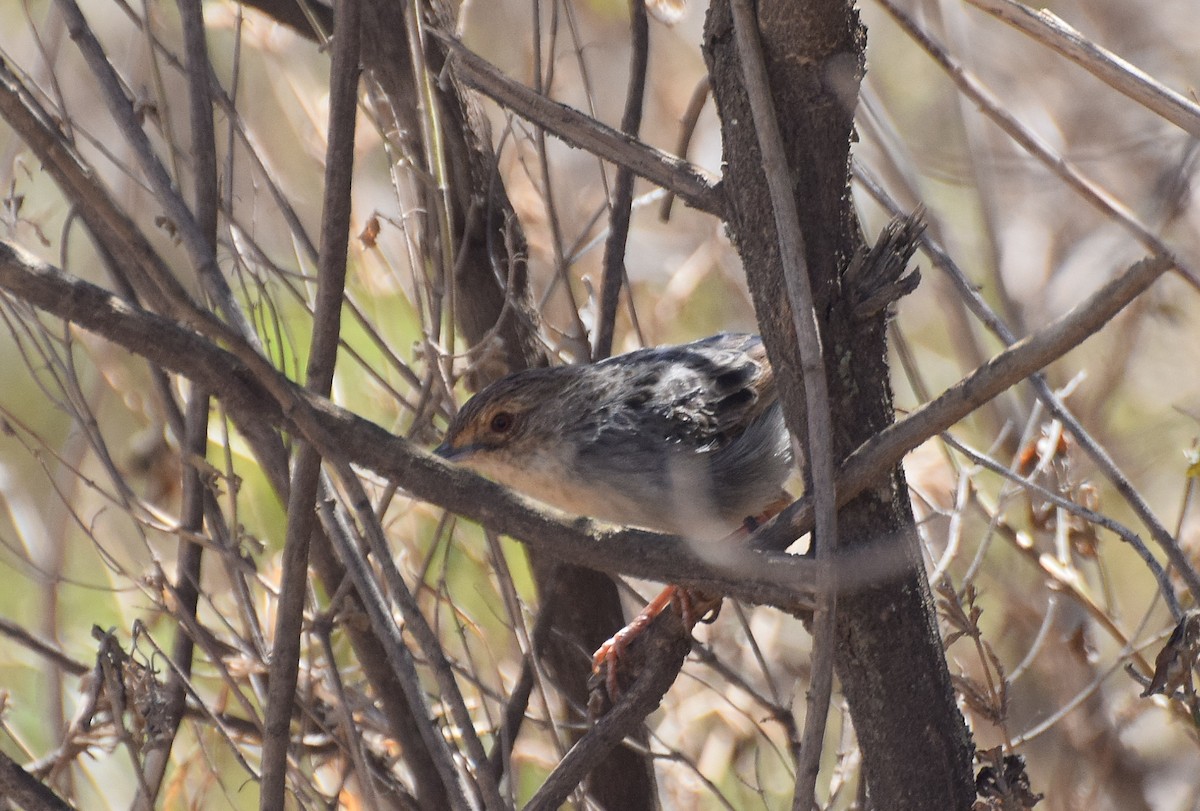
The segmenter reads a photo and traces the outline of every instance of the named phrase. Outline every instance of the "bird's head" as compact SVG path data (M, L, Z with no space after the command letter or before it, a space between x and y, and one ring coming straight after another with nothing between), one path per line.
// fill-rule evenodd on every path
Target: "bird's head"
M442 443L433 452L439 456L483 471L497 463L519 464L523 458L531 459L546 447L558 441L567 417L564 396L571 384L570 366L551 369L533 369L511 375L485 388L466 403L449 425Z

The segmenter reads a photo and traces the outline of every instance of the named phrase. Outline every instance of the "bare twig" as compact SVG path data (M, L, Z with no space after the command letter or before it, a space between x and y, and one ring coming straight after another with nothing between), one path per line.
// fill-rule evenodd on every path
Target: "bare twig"
M553 182L545 127L538 125L535 120L535 142L543 206L550 232L555 276L541 296L540 313L557 289L569 302L568 311L576 345L583 360L588 360L591 349L587 339L587 328L582 319L570 278L569 263L575 258L564 251L564 236L560 209L556 202L556 194ZM545 97L545 87L553 81L555 62L556 26L552 25L549 47L550 56L545 71L543 65L542 3L530 3L533 49L533 92L539 97ZM551 16L557 20L557 3ZM603 176L603 165L601 161L601 176Z
M626 282L625 254L632 209L634 178L633 170L625 165L618 165L612 200L609 231L606 243L593 360L604 359L611 354L620 293ZM632 54L626 104L621 123L621 131L630 138L637 138L641 123L647 71L649 46L648 17L644 0L631 0L630 5Z
M360 784L366 811L380 811L380 801L374 786L364 750L362 736L354 720L352 707L339 670L332 640L333 622L331 617L325 616L314 623L314 632L319 641L326 660L325 677L330 686L330 691L336 698L337 721L344 740L344 745L349 751Z
M706 73L693 91L683 118L680 124L680 131L676 147L676 154L686 161L690 143L701 115L710 95L711 89L710 78ZM662 201L660 209L660 219L664 222L669 220L675 197L675 193L668 189Z
M1193 136L1200 138L1200 105L1168 87L1135 66L1089 39L1048 9L1035 9L1013 0L964 0L969 3L1020 30L1036 41L1056 51L1082 67L1107 84Z
M529 649L527 655L523 657L521 670L518 680L509 693L503 711L501 724L495 735L495 743L489 757L489 765L499 782L504 774L525 717L526 710L534 688L536 675L534 659L551 630L554 619L551 612L544 607L539 614L529 639Z
M818 562L832 561L838 547L832 424L821 338L790 171L764 61L757 16L749 0L730 0L738 49L772 203L781 262L801 359L806 406L807 444L815 519L814 545ZM837 584L831 567L826 571L813 621L812 673L807 694L807 709L793 803L795 811L807 811L813 805L832 684L834 634Z
M451 717L457 726L456 736L463 741L484 808L501 810L504 805L473 722L439 639L421 612L414 596L400 575L367 495L351 466L339 452L339 446L315 418L316 411L301 409L297 414L305 434L333 469L365 534L368 546L409 631L432 669L443 700L448 705ZM339 543L338 554L347 565L372 620L372 626L385 642L393 667L406 677L402 680L412 708L427 708L422 686L415 672L415 665L381 596L376 600L378 589L363 556L355 546L346 543L352 536L344 518L337 516L342 531L329 534ZM332 509L321 506L323 518L328 525ZM427 722L422 729L431 729Z
M1139 219L1132 211L1107 190L1083 174L1075 165L1059 154L1039 136L1020 122L982 83L891 0L877 0L896 21L946 72L964 94L969 98L1010 137L1089 203L1129 232L1151 252L1158 255L1174 254L1173 249ZM1200 276L1191 268L1175 259L1174 269L1194 287L1200 289Z
M496 68L447 34L431 29L431 33L447 44L456 72L465 83L501 104L549 131L569 144L631 169L640 176L674 192L689 205L723 218L725 205L723 196L698 168L621 133L571 108L540 95L506 77Z
M199 0L188 0L179 4L184 34L189 85L189 111L195 192L194 209L197 225L212 255L216 255L219 199L218 190L217 161L209 64L202 6ZM181 486L183 496L180 512L180 526L183 531L179 544L176 584L177 610L194 620L199 600L203 547L186 537L202 530L208 494L206 484L197 466L189 460L204 458L208 440L209 393L202 387L194 387L188 396L183 435L180 439L187 462L183 465ZM194 643L189 633L181 633L176 636L172 652L173 667L166 688L167 701L166 730L156 737L145 757L145 785L149 793L136 799L136 807L153 808L168 766L169 757L186 704L186 679L191 674Z
M66 195L76 203L81 217L103 247L104 254L114 260L110 265L129 275L128 284L154 308L191 323L189 316L196 308L188 293L144 237L128 215L120 208L92 170L71 146L55 123L55 116L45 110L4 62L0 60L0 114L34 152Z
M130 100L126 97L121 82L103 49L74 0L58 0L58 6L66 19L72 39L76 42L100 86L110 110L161 203L167 211L182 238L197 276L228 321L244 339L253 341L254 332L242 309L236 302L228 283L220 272L216 259L194 215L182 199L154 151Z
M1173 616L1182 618L1183 612L1166 571L1154 557L1141 539L1132 531L1118 522L1061 496L1000 464L992 459L960 442L947 433L942 433L942 440L976 463L1029 491L1053 503L1062 510L1109 530L1129 544L1143 561L1154 577Z
M179 519L181 532L175 586L176 605L179 615L194 622L199 602L203 547L190 538L202 530L208 489L198 465L190 460L204 458L208 439L207 430L210 401L208 392L203 386L194 386L189 394L182 449L188 462L182 468L182 500ZM185 680L191 674L194 643L192 636L181 627L173 646L171 657L173 664L166 688L168 707L166 718L168 729L154 740L145 757L146 786L150 794L138 798L136 807L149 809L153 807L169 762L169 757L186 704L187 694Z
M915 447L949 427L983 403L1070 351L1099 329L1174 264L1170 256L1154 256L1136 263L1065 314L1039 331L1014 344L939 396L865 442L848 457L839 468L837 494L839 503L844 503L862 491ZM813 526L812 499L806 496L789 507L755 534L755 546L766 549L784 549ZM1174 565L1182 565L1185 572L1191 568L1177 545L1163 547Z
M1179 547L1177 540L1156 515L1129 478L1125 475L1111 455L1068 408L1062 398L1055 393L1042 372L1030 377L1035 393L1054 418L1062 422L1083 449L1131 507L1175 566L1180 567L1181 574L1195 598L1200 598L1200 577ZM1016 336L992 309L941 245L927 232L920 237L926 252L948 276L966 305L987 328L1009 346L1016 344ZM864 167L855 167L856 176L879 201L895 213L900 209ZM1163 594L1170 606L1178 606L1178 600L1172 590Z
M652 626L675 625L673 633L644 633L635 643L643 648L639 651L630 651L631 655L641 657L649 666L642 669L639 677L613 708L603 715L562 759L525 807L524 811L551 811L558 808L601 758L637 728L654 709L674 682L691 646L690 636L683 632L682 621L675 612L663 612L652 622Z
M53 643L36 637L24 628L6 619L0 618L0 634L12 640L52 662L58 667L70 674L76 676L81 676L89 672L92 667L69 656Z
M398 681L410 711L420 716L416 719L419 733L441 780L448 805L456 811L474 807L467 799L457 765L446 739L432 721L433 716L412 655L393 619L382 591L368 562L356 543L353 529L343 512L337 509L331 499L322 498L317 505L323 527L338 554L370 620L391 671ZM323 492L333 492L332 484L323 478L322 488ZM369 501L364 500L362 514L370 513ZM334 465L337 459L325 454L326 464ZM343 483L354 487L358 481L352 477ZM376 522L372 513L369 526Z
M306 383L308 390L322 397L331 391L339 342L341 314L345 282L351 208L350 195L353 169L359 74L360 8L358 0L345 0L336 6L336 31L330 70L330 101L324 199L318 265L317 291ZM301 634L308 583L309 542L315 526L314 502L319 492L320 451L308 442L301 444L293 472L287 506L287 528L281 564L281 584L277 610L265 723L260 806L265 811L284 806L287 783L290 726L301 653Z

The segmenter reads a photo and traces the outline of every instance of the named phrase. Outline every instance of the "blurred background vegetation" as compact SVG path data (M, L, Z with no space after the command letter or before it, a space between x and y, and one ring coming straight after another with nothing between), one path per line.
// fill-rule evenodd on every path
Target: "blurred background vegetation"
M162 675L175 626L161 579L173 576L181 457L143 362L109 343L0 300L0 618L9 630L0 648L0 748L84 808L128 807L138 782L111 726L71 729L84 697L98 646L91 628L111 629L136 660ZM1116 536L1057 511L933 439L905 463L928 561L947 604L979 607L980 640L957 639L947 651L979 749L1014 746L1048 809L1187 809L1200 807L1198 727L1180 702L1148 697L1123 667L1131 661L1143 676L1175 623L1144 565ZM866 0L860 9L870 37L854 159L908 211L923 204L931 233L1020 337L1046 325L1147 251L1124 225L1097 209L987 119L881 5ZM328 103L328 53L256 11L218 0L203 5L213 70L237 111L216 116L224 204L218 260L275 365L301 380L310 336L314 261L278 203L285 199L311 239L320 225ZM347 306L332 400L393 431L432 445L453 407L429 381L448 379L459 402L466 396L464 346L435 318L444 292L413 189L429 182L405 156L365 79L357 134ZM1200 267L1200 219L1195 198L1197 134L1170 123L999 19L960 0L904 0L897 4L1056 156L1102 187L1189 266ZM807 640L797 621L770 609L735 606L697 634L701 645L650 724L664 808L781 808L791 800L795 722L791 705L807 684ZM1049 369L1047 376L1193 558L1200 540L1193 499L1200 396L1200 296L1193 280L1169 274L1102 332ZM455 662L481 730L491 729L519 669L524 629L537 603L523 549L368 478L396 557ZM564 362L587 358L614 167L487 103L500 175L528 240L529 274L547 351ZM235 534L250 591L239 596L219 558L207 558L200 618L229 651L220 662L199 661L193 679L198 698L216 711L245 711L229 694L234 683L255 709L265 701L260 636L272 629L285 510L218 404L210 424L207 474ZM639 179L626 258L631 292L617 324L620 351L756 326L737 256L717 219L676 202L664 220L664 192ZM628 4L611 0L476 0L457 9L462 40L510 76L531 86L539 64L547 94L615 126L624 101L630 54ZM0 8L0 54L71 130L76 147L163 255L181 262L177 235L142 179L53 3L27 0ZM88 0L82 8L133 98L158 152L175 177L188 177L188 125L178 12L171 3ZM898 408L908 410L953 384L1002 347L969 316L946 277L919 253L923 284L899 304L891 331ZM954 427L956 439L1139 531L1136 516L1020 385ZM1200 19L1192 2L1133 3L1104 0L1053 3L1052 9L1085 36L1192 100L1200 67ZM20 138L0 124L3 236L83 279L109 283L76 213ZM232 750L255 762L256 742L195 717L185 723L159 803L164 808L253 808L259 795ZM672 26L653 22L642 140L676 153L682 120L706 73L699 46L705 6L693 1ZM561 755L554 695L536 691L513 761L513 796L527 799ZM293 765L298 804L363 807L335 748L316 731ZM820 794L831 808L856 808L858 783L853 731L835 703ZM370 745L387 753L351 652L335 633L333 651ZM720 134L711 102L702 108L684 157L716 176L721 172ZM321 693L330 664L318 641L307 635L300 690ZM891 216L860 184L854 188L865 229L872 237ZM42 655L13 636L20 629L59 649L68 660ZM537 6L543 37L535 61L531 6ZM314 585L309 605L323 611L331 598ZM403 782L403 755L388 764Z

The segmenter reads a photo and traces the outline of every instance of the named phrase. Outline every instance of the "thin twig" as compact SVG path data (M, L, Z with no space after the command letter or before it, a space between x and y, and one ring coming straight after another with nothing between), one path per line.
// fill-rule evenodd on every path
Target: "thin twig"
M638 175L674 192L689 205L720 217L724 217L725 205L724 196L699 168L627 136L574 109L538 94L505 76L496 68L449 35L432 28L428 31L446 44L455 70L464 83L557 136L565 142L620 165L629 167Z
M422 614L414 596L400 575L367 495L354 471L341 455L338 446L313 417L315 412L297 414L304 423L305 434L333 469L364 532L371 553L405 622L405 628L413 636L433 671L441 695L457 728L455 736L463 741L486 809L500 809L505 807L488 765L486 755L439 639ZM328 530L331 523L338 525L330 534L338 544L338 552L349 571L375 629L403 686L411 707L424 711L423 735L439 738L438 744L430 743L441 764L446 746L441 734L426 720L431 718L423 687L416 673L414 659L402 639L372 572L360 550L351 542L350 526L345 516L331 508L326 498L319 508ZM455 781L445 786L453 801L458 794L456 807L471 807L461 793L461 786ZM326 484L326 492L333 493L332 485Z
M109 267L116 267L129 276L128 283L151 307L190 323L187 315L197 310L189 294L145 238L129 216L114 200L97 175L70 144L55 122L55 116L40 105L34 96L10 70L4 61L0 59L0 114L37 156L66 196L75 202L78 211L97 241L103 245L103 253L112 258Z
M489 765L499 782L510 767L511 754L524 722L529 701L536 686L543 704L549 706L540 659L558 619L555 608L560 598L556 591L562 591L561 580L552 592L542 595L537 617L531 631L525 624L511 572L496 533L488 531L487 536L492 553L493 563L505 602L513 619L514 629L523 649L521 671L517 681L509 691L503 709L500 728L493 733L494 744L489 757ZM559 726L551 716L550 727L556 750L561 756L567 750ZM553 582L554 578L547 577L547 581Z
M680 124L680 131L676 146L676 154L682 159L686 160L690 144L700 117L708 100L711 90L710 76L706 73L698 83L694 89ZM669 220L675 197L675 193L668 189L662 201L659 215L662 223Z
M1200 105L1166 86L1145 72L1087 38L1048 9L1035 9L1013 0L964 0L970 4L1013 26L1035 40L1068 58L1113 88L1195 137L1200 138Z
M179 3L187 67L189 111L189 127L191 134L195 196L193 210L197 225L211 253L216 254L219 200L217 158L208 54L202 4L197 0L186 0ZM188 535L202 532L208 491L198 466L187 460L182 467L179 549L175 585L178 612L195 619L199 600L203 547L188 539ZM168 766L170 753L186 706L186 679L191 673L195 645L189 633L178 633L174 642L171 658L174 664L166 688L167 704L166 729L156 737L144 760L145 784L149 793L134 800L136 808L153 808ZM181 454L186 460L205 458L207 448L210 398L207 390L196 385L188 394Z
M192 386L188 398L181 455L187 461L182 465L181 500L179 523L180 535L175 586L177 613L195 622L199 599L203 547L188 537L202 532L208 491L199 467L189 460L204 458L208 440L209 393L203 386ZM171 658L173 664L166 688L167 711L166 716L167 729L154 739L152 748L146 753L144 766L149 794L136 798L134 808L153 808L169 763L169 757L186 704L185 678L191 675L194 651L193 637L181 627L172 647Z
M1166 571L1154 557L1144 543L1134 532L1118 522L1059 495L958 441L948 433L942 433L942 440L977 464L1005 478L1030 492L1035 493L1065 511L1112 532L1130 545L1144 562L1154 577L1172 614L1177 620L1184 615Z
M1055 321L1006 349L935 399L914 410L907 418L891 425L858 447L839 467L837 494L840 505L858 495L921 443L943 431L987 401L1072 350L1111 319L1174 264L1171 256L1155 256L1140 260ZM805 496L758 530L752 540L757 548L782 550L813 527L813 499ZM1163 546L1174 565L1182 565L1185 577L1191 568L1178 546ZM1200 581L1194 586L1188 584L1200 594Z
M1078 444L1131 507L1175 566L1180 567L1181 574L1196 600L1200 598L1200 576L1181 549L1176 538L1157 517L1150 506L1101 443L1091 434L1054 391L1042 372L1030 376L1030 381L1038 398L1075 438ZM927 232L921 236L924 250L949 277L968 308L994 334L1010 347L1016 343L1016 336L989 306L983 297L941 245ZM855 176L877 200L896 214L900 208L864 167L855 166ZM1179 604L1171 589L1172 593L1163 593L1170 606Z
M345 283L351 209L350 195L353 170L358 91L361 9L358 0L338 2L334 17L338 35L334 40L330 71L330 102L323 205L316 298L306 384L309 391L326 398L331 390L339 341L341 313ZM314 503L319 491L320 451L307 442L300 444L287 501L287 526L281 564L281 580L270 669L261 770L260 807L265 811L285 806L291 721L301 653L301 635L308 584L309 544L315 525Z
M620 700L589 729L560 761L526 806L523 811L551 811L560 807L597 762L637 728L657 705L676 679L691 645L690 635L682 632L682 621L677 613L665 612L656 618L651 627L673 623L678 626L675 633L660 633L648 632L640 636L638 642L646 647L635 655L642 656L648 666L643 668L631 688L621 696Z
M366 811L379 811L380 803L367 762L363 744L363 738L355 721L350 700L346 694L345 686L340 674L332 640L333 621L331 617L323 616L314 625L314 632L321 645L327 665L324 669L324 676L331 694L336 697L336 708L337 722L344 740L344 745L349 751L361 789L363 805Z
M835 493L833 440L830 407L821 339L805 255L805 247L787 159L764 60L757 16L750 0L731 0L734 28L745 84L772 202L783 276L786 284L800 354L806 404L807 434L806 448L810 466L815 519L814 545L818 562L832 561L837 549L837 497ZM831 692L837 584L831 568L826 570L812 625L813 636L811 673L793 804L795 811L807 811L813 804Z
M49 661L62 670L74 676L82 676L91 671L92 667L71 657L59 648L55 643L38 638L21 626L4 618L0 617L0 634L12 640Z
M369 619L391 675L399 686L406 706L405 711L415 716L413 721L445 794L445 802L454 810L474 808L466 797L454 754L446 738L436 724L412 654L405 643L373 571L355 540L355 530L342 511L336 509L332 486L327 477L322 475L321 497L317 505L322 524L331 545L345 565L345 574L354 585L357 597ZM365 512L373 514L368 505ZM326 455L326 463L332 462Z
M543 312L550 297L560 290L569 303L567 309L574 334L575 344L580 348L581 360L587 361L590 348L587 338L587 328L583 321L570 278L569 265L573 258L564 250L565 238L553 183L545 127L534 121L537 162L544 210L550 232L555 276L542 295L538 311ZM545 97L545 87L552 85L556 36L551 35L549 66L544 76L543 71L541 18L543 5L539 2L531 2L530 7L532 18L533 59L533 92L539 97Z
M71 36L78 46L101 89L110 111L155 192L156 197L164 207L181 237L196 275L227 320L245 340L254 341L254 331L243 310L237 303L193 214L175 188L139 121L137 112L125 94L120 80L103 49L74 0L58 0L57 4L65 19Z
M603 359L611 355L620 293L626 282L625 255L632 211L634 176L632 169L625 165L618 165L611 207L610 224L605 249L593 360ZM644 0L630 0L631 46L632 50L628 91L621 123L621 131L631 138L637 138L641 123L648 62L649 43L648 16Z
M1110 192L1083 174L1075 165L1059 154L1043 139L1010 114L992 92L891 0L876 0L896 21L945 71L963 93L977 105L982 113L992 120L1008 135L1069 187L1104 214L1127 230L1152 253L1159 255L1174 254L1173 249L1147 226L1127 207ZM1192 286L1200 290L1200 276L1191 268L1175 260L1174 269Z

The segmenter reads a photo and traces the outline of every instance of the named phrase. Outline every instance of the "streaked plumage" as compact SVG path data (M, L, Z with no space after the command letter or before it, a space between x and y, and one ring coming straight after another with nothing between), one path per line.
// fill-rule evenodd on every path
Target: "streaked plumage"
M772 372L760 339L750 334L723 334L682 345L639 350L596 363L519 372L490 385L469 401L453 420L437 453L549 504L572 513L698 538L719 539L778 499L793 464L790 441L783 422Z

